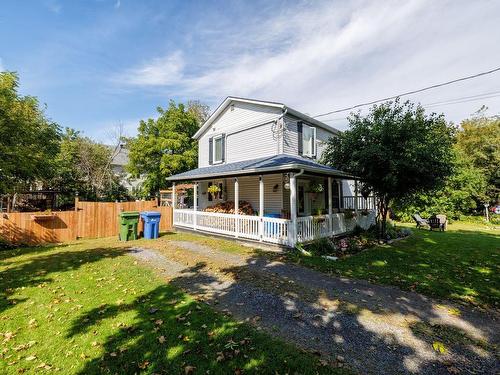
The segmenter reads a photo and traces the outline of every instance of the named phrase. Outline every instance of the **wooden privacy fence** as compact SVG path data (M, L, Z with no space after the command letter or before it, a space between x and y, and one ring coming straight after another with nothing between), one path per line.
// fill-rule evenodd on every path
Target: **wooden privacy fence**
M106 237L118 235L118 214L123 211L156 211L161 212L160 231L167 231L172 229L172 207L158 207L156 200L148 201L111 203L105 202L76 202L74 211L53 212L50 216L39 212L29 212L0 214L0 237L12 243L32 244L64 242L82 238L91 238ZM138 230L142 232L142 221L140 221Z

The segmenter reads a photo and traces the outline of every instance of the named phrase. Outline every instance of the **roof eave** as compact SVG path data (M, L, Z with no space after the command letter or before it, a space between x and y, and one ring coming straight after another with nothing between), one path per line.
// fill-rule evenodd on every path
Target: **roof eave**
M194 134L192 138L197 140L202 136L209 127L218 117L229 105L233 101L238 101L247 103L251 103L260 105L264 105L279 108L285 108L285 105L281 103L269 102L238 97L228 96L216 109L209 117L196 133Z
M298 170L303 169L305 171L317 173L325 175L329 175L354 179L358 179L358 178L349 174L339 171L331 170L327 170L324 168L320 168L293 163L277 167L259 168L255 168L235 171L216 173L210 173L193 176L171 176L166 179L168 181L187 181L191 180L212 178L259 174L260 173L266 173L276 171Z
M342 132L341 131L322 122L301 112L289 107L287 107L287 113L288 113L294 116L302 119L310 123L337 134Z

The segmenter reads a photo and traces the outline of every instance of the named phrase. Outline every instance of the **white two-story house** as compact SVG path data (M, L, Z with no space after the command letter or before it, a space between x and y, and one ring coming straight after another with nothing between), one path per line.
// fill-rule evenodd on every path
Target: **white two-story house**
M289 246L324 236L334 235L349 231L357 223L366 227L374 221L374 200L360 197L357 193L356 177L320 163L322 153L329 138L337 135L339 131L319 121L280 103L232 97L228 97L213 113L193 137L198 141L199 153L198 168L167 178L174 184L178 181L194 183L194 203L192 208L182 209L176 207L174 198L174 225L178 227Z

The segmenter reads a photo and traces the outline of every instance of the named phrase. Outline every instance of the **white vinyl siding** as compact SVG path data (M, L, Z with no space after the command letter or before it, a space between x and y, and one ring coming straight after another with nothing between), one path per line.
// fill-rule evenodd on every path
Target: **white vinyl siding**
M226 161L229 163L268 156L272 156L278 154L278 141L273 134L273 126L271 122L263 125L234 133L227 134L226 143Z
M227 163L277 154L278 140L273 139L272 128L272 121L276 120L281 114L281 109L272 107L248 103L234 102L233 105L226 108L200 138L198 142L199 147L198 166L204 167L209 165L209 138L222 133L226 134L226 144L225 161Z
M336 134L333 133L318 127L316 129L316 158L319 162L320 161L323 153L327 145L328 140Z
M287 115L285 118L285 126L283 143L284 149L283 153L295 155L299 155L299 151L298 132L297 122L301 120L292 116ZM320 161L323 152L326 146L327 141L330 137L335 136L335 132L324 129L316 126L316 141L315 145L316 149L316 159ZM305 122L303 122L304 126L309 125Z

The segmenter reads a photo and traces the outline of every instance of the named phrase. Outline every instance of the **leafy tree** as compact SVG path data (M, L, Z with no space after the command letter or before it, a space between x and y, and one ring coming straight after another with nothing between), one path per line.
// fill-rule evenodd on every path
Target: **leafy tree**
M204 104L197 100L192 100L187 102L187 111L193 114L197 119L199 123L199 124L203 124L208 118L210 114L210 108L208 105Z
M457 147L471 162L475 167L481 169L485 175L488 181L487 194L491 203L495 203L499 201L500 187L500 117L486 117L484 114L485 107L483 107L470 119L464 120L461 124L461 128L457 135Z
M428 191L443 183L452 172L453 164L452 146L455 129L445 121L444 116L434 114L426 115L424 110L420 105L416 106L408 101L402 104L397 100L373 106L366 116L353 112L349 117L349 129L338 136L330 138L324 157L325 163L355 175L363 179L363 184L374 191L379 201L380 235L385 239L387 211L391 202L421 192Z
M420 193L414 194L395 201L392 207L394 207L397 217L405 221L411 221L413 213L418 212L425 216L429 216L436 213L444 213L453 218L458 218L463 214L467 214L473 212L478 208L478 204L485 201L488 181L486 176L482 170L474 166L468 157L458 150L455 144L455 152L454 169L453 173L446 181L443 187L430 192Z
M191 111L182 104L177 104L171 100L168 109L156 108L160 116L156 119L141 120L138 129L138 136L128 140L129 156L130 161L127 169L134 175L144 177L143 189L145 195L154 195L160 188L165 187L167 177L194 168L197 163L197 142L191 138L199 128L200 123L199 118L195 111Z
M83 136L77 131L67 128L62 136L61 142L60 151L55 160L57 165L56 174L48 183L51 187L60 190L67 199L72 199L77 191L82 198L89 200L112 200L126 197L127 193L125 188L120 185L119 176L115 175L111 168L111 163L113 155L112 148L95 142L89 138Z
M54 159L59 150L60 129L58 125L47 119L36 98L29 96L20 96L17 91L19 82L17 74L10 72L0 72L0 194L10 193L25 188L31 183L48 178L53 175L54 167Z

